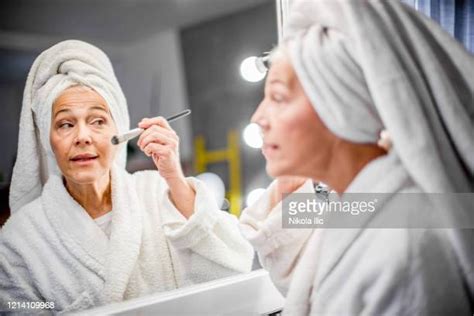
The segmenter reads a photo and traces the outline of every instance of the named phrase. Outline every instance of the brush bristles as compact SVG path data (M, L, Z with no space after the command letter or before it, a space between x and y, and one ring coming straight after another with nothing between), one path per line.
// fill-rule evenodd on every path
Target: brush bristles
M117 136L113 136L111 140L112 144L114 145L118 145L119 143L119 138Z

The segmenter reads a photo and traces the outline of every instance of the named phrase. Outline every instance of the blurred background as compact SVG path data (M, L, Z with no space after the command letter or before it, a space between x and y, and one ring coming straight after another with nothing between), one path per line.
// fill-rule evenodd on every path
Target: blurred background
M236 214L246 205L246 197L255 189L266 187L270 181L264 171L264 160L258 148L258 130L247 129L247 138L255 148L251 147L245 142L243 134L251 116L263 95L263 76L243 62L248 57L260 55L277 45L277 28L275 0L134 0L102 1L42 0L32 1L16 0L0 2L0 94L1 98L0 143L0 225L9 217L8 190L17 149L19 116L21 110L23 90L29 69L38 54L61 40L78 39L89 42L104 50L111 60L118 79L127 98L132 126L136 125L143 117L168 116L187 108L192 110L191 116L172 123L181 139L181 160L186 175L198 175L212 187L221 204L225 190L228 202L221 206ZM153 162L138 150L135 141L130 142L127 168L130 172L154 168Z

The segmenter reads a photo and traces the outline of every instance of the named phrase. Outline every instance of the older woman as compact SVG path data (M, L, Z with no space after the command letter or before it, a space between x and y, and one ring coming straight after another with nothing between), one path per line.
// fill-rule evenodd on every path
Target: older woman
M113 146L110 137L130 129L126 102L107 56L97 48L84 42L71 40L59 43L42 53L34 63L27 80L21 117L18 155L14 170L10 195L12 215L2 229L0 237L0 310L31 309L45 308L63 312L82 309L136 297L149 293L168 290L233 274L250 270L253 254L251 246L240 235L236 219L219 210L213 198L201 182L191 178L185 178L180 167L177 135L162 117L141 120L139 126L145 130L138 141L140 148L153 159L159 171L146 171L130 174L125 171L125 145Z
M257 250L261 263L287 298L284 313L290 315L409 315L417 314L466 315L473 314L474 288L474 239L472 226L465 230L446 229L367 229L371 223L387 213L388 202L360 227L351 229L282 229L282 194L286 192L314 192L312 181L323 181L342 198L351 192L383 193L392 199L399 193L461 192L472 193L474 188L474 113L473 92L474 58L434 23L397 1L300 0L294 2L284 43L272 56L272 64L266 81L265 96L252 118L262 129L264 141L263 152L267 162L267 173L277 178L260 200L245 210L241 217L241 229ZM469 212L472 225L472 204L465 211Z

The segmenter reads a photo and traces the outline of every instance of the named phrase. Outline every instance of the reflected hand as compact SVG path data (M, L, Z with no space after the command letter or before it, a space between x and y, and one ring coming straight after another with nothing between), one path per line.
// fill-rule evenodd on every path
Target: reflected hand
M184 177L181 167L179 153L179 138L175 131L170 126L164 117L157 117L153 118L145 118L137 125L145 130L140 136L137 144L139 147L147 156L152 157L154 162L162 177L167 181L185 178Z
M281 176L283 177L278 177L275 185L272 190L270 194L270 209L272 209L282 200L283 194L287 193L291 193L295 191L305 183L309 179L307 178L292 176Z

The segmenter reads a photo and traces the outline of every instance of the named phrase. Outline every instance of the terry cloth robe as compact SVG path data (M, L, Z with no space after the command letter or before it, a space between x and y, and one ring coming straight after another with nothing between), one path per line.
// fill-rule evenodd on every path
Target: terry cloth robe
M23 207L10 218L1 230L0 241L0 308L5 311L8 302L35 301L54 302L54 310L60 312L80 310L100 305L138 297L146 294L170 290L235 274L250 271L253 257L253 248L240 234L237 220L234 216L219 210L214 199L202 182L192 178L187 179L196 191L194 213L187 221L170 201L166 184L157 171L144 171L131 174L120 168L114 167L112 171L112 195L113 213L110 241L101 229L79 204L69 195L63 184L61 177L52 175L48 180L40 197Z
M245 210L241 217L241 230L257 251L261 264L268 270L273 281L286 298L284 314L293 316L304 315L472 315L471 299L464 278L446 234L450 229L308 229L282 229L281 203L272 210L268 210L269 197L267 192L256 203ZM395 154L390 154L371 162L359 173L350 185L347 192L387 193L420 192ZM314 192L311 181L307 181L297 192Z

